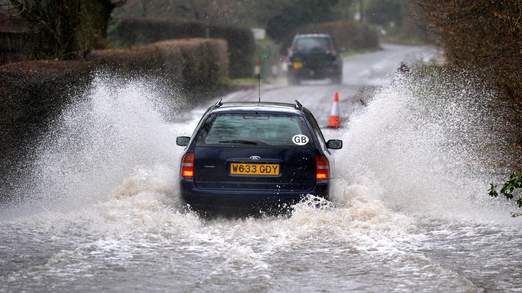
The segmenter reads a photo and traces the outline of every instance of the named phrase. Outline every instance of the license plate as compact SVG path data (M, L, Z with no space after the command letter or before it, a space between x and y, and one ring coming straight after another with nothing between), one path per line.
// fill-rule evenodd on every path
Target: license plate
M238 163L231 163L230 168L230 174L233 175L261 176L278 176L280 173L280 164L260 164Z

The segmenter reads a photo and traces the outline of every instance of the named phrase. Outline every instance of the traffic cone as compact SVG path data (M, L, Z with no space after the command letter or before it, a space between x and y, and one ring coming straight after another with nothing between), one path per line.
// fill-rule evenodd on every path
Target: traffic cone
M337 92L336 91L330 114L328 121L328 128L340 128L341 124L339 112L339 93Z

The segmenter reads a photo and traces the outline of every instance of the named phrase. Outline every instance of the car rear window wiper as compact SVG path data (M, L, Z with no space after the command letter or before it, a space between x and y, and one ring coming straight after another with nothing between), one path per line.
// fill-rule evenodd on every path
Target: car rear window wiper
M266 143L254 141L246 140L221 140L223 141L219 141L219 143L230 143L245 144L254 145L265 144L266 146Z

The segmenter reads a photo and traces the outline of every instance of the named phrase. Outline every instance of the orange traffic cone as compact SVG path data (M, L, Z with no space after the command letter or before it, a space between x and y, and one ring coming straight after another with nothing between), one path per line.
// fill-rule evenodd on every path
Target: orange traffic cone
M337 92L336 91L330 114L328 121L328 128L340 128L341 124L339 112L339 93Z

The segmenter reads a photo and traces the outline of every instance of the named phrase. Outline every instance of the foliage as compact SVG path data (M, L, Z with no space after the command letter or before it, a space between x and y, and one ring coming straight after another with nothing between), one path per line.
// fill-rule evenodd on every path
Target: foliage
M401 25L408 5L408 1L400 0L370 0L366 5L366 11L365 13L368 21L371 23L387 27L393 23L395 25Z
M354 16L356 8L357 8L356 5L352 5L357 2L351 0L339 0L337 4L334 8L335 13L336 17L335 16L336 20L350 21L354 20Z
M16 172L21 172L17 167L19 160L23 160L24 155L31 156L31 152L24 154L25 146L32 145L39 134L46 130L47 126L60 112L70 100L70 96L75 92L81 90L89 82L90 63L79 61L25 61L0 66L0 117L0 151L5 159L0 160L0 173L9 170Z
M107 25L111 12L116 4L121 4L125 1L95 0L86 1L76 0L9 0L19 15L31 23L40 36L39 37L41 45L35 55L41 58L53 58L68 59L82 56L91 49L101 45L105 36Z
M287 39L291 33L300 27L306 24L330 21L335 19L335 7L339 0L296 0L290 2L276 14L268 20L266 30L268 35L277 42L281 42Z
M111 30L109 36L114 42L125 46L148 43L171 39L206 37L225 39L228 44L228 49L230 64L230 74L232 78L241 77L252 77L254 65L255 43L252 32L248 29L230 26L213 25L209 25L199 22L178 22L145 18L126 18L119 20L117 25Z
M260 7L268 1L242 0L156 0L152 1L148 0L128 0L126 5L115 11L115 17L119 18L140 17L144 18L165 19L175 20L177 22L201 22L210 25L242 25L246 22L252 24L248 21L256 17L252 15L253 7Z
M522 172L514 171L510 176L508 180L505 182L499 192L508 200L514 200L520 209L522 207L522 196L515 198L514 192L518 189L522 189ZM489 195L492 197L498 197L497 186L494 184L490 184Z
M227 45L225 41L214 39L183 39L177 40L164 41L128 49L94 50L87 58L100 67L132 76L156 76L167 78L171 84L187 90L206 87L210 88L222 84L227 77L228 67Z
M16 170L17 159L23 159L19 153L25 146L33 144L38 135L45 132L50 124L76 96L87 90L95 72L105 69L112 74L125 77L148 77L171 87L176 93L181 85L185 90L181 98L191 98L190 102L197 102L207 98L227 80L227 69L228 61L225 42L221 40L197 39L157 43L132 49L95 50L87 57L91 61L66 60L25 61L0 66L0 151L7 160L0 160L0 171ZM192 95L196 91L202 91L201 89L207 90L197 95Z
M415 0L418 6L430 24L433 30L438 36L444 49L447 60L450 64L484 73L491 85L498 89L500 97L513 102L512 107L517 113L513 120L522 128L522 49L522 24L521 20L522 12L522 1L518 0L493 1L489 0L462 1L444 0ZM513 133L517 143L522 143L522 132Z
M284 10L292 6L303 5L309 5L307 0L202 0L128 0L126 5L115 11L115 16L119 18L140 17L159 19L169 19L178 22L200 22L209 25L221 25L249 27L264 27L274 16L282 14ZM336 15L338 11L345 12L351 5L352 0L338 0L339 5L332 10ZM331 1L314 1L318 3Z
M368 49L375 49L379 48L379 39L376 31L372 30L368 25L351 21L337 21L335 22L330 22L308 25L296 31L300 33L328 33L333 37L337 48L341 51Z
M439 38L444 50L449 65L471 70L481 75L488 84L496 90L496 94L499 105L496 110L499 121L507 121L501 125L504 129L498 132L499 138L513 146L522 145L522 88L522 36L522 22L520 22L522 13L522 1L518 0L493 1L487 0L463 1L441 0L416 0L422 12ZM520 172L512 174L510 178L501 189L500 193L510 200L515 200L513 193L515 189L520 188ZM520 154L505 158L511 160L510 165L517 165L516 161L520 159ZM490 196L498 196L495 184L490 187ZM515 202L522 207L522 199L518 198ZM484 103L478 99L478 103Z
M279 46L269 39L268 38L256 42L256 65L259 65L259 71L263 80L266 80L272 77L275 77L280 74L279 69L280 67L273 65L279 64L280 58L279 50Z

